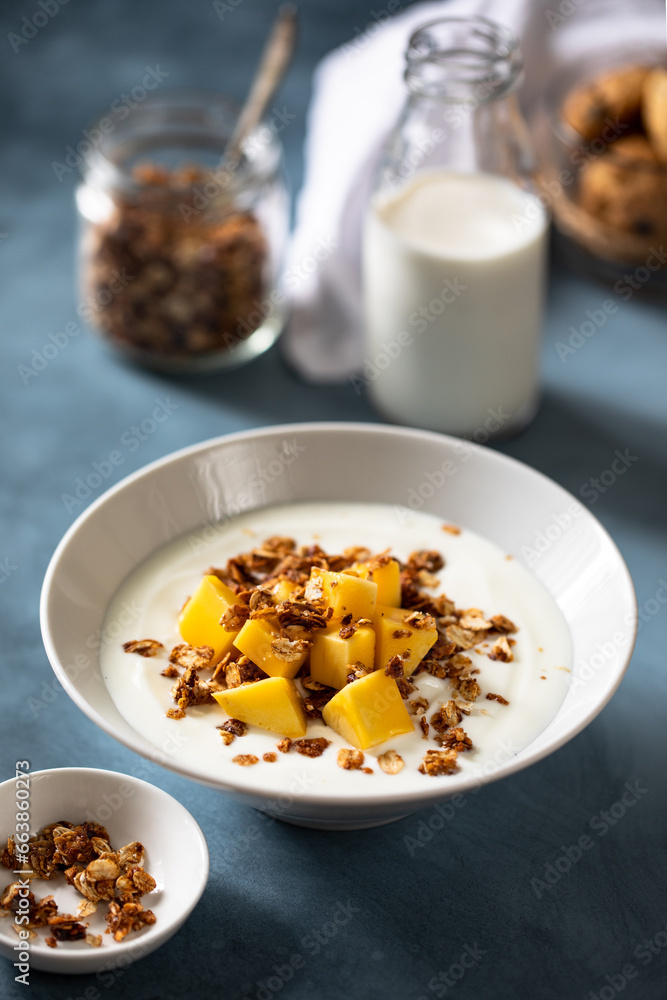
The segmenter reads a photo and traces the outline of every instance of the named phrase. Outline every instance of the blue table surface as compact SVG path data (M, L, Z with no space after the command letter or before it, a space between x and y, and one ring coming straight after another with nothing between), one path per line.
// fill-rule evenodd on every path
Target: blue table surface
M556 479L586 502L615 538L636 584L641 627L630 669L613 701L583 733L548 759L467 799L452 818L434 822L431 810L377 830L336 835L268 822L252 810L150 764L150 780L179 798L201 824L211 849L211 876L200 905L171 943L107 982L32 972L28 995L8 961L0 960L0 995L50 1000L81 997L178 998L344 998L498 1000L505 998L665 1000L667 984L665 681L667 346L665 312L636 296L624 302L578 350L561 359L557 348L611 293L564 270L554 261L542 360L544 399L535 421L519 438L495 446ZM84 764L132 773L144 762L93 725L59 688L47 710L28 706L54 683L38 630L38 595L46 565L59 539L82 508L68 511L61 497L153 409L156 400L169 397L176 409L116 470L109 483L178 448L219 434L278 422L333 419L379 421L368 402L348 385L321 388L304 384L285 366L277 348L237 374L170 379L128 366L109 356L84 332L25 384L18 372L55 332L77 318L73 282L75 171L58 180L50 164L80 140L82 126L152 65L169 72L169 85L202 85L244 94L274 5L266 0L230 0L220 19L209 0L180 3L155 0L71 0L15 53L8 39L37 4L2 6L2 102L0 251L3 275L2 393L3 419L1 494L4 530L0 560L3 669L0 780L12 776L15 760L27 758L32 768ZM301 181L301 151L312 68L325 51L354 35L370 18L364 0L314 1L303 6L300 54L279 99L297 116L283 134L293 186ZM626 448L633 461L608 489L593 483ZM568 867L562 856L587 832L594 844ZM229 846L242 844L249 827L261 833L238 861ZM638 791L633 804L616 808L628 783ZM297 970L284 964L299 954Z

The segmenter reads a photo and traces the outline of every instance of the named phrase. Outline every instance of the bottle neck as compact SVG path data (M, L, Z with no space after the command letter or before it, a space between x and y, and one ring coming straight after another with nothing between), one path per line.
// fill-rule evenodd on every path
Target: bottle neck
M430 22L415 32L410 39L406 56L405 80L413 103L420 100L476 106L504 97L518 88L522 79L522 60L517 38L511 31L485 18L444 18Z
M393 191L422 171L444 171L452 173L486 173L506 177L519 186L530 189L534 163L530 137L518 107L516 92L522 80L522 61L517 39L510 31L483 18L446 18L425 25L410 38L405 76L408 88L408 99L398 123L386 147L377 182L377 191Z

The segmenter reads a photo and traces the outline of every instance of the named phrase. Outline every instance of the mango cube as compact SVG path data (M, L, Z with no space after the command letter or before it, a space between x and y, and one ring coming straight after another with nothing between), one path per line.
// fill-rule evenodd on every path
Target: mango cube
M404 676L410 676L424 657L435 643L438 635L435 623L430 627L418 629L406 622L407 618L415 613L414 611L379 605L373 623L376 634L375 659L375 669L384 670L392 656L409 654L403 662Z
M292 738L299 738L305 736L307 723L298 691L293 681L283 677L271 677L262 680L214 693L214 697L231 718Z
M193 596L189 599L179 617L179 630L182 637L189 644L195 646L211 646L215 652L212 663L216 663L228 652L232 649L236 632L227 632L220 624L220 618L237 600L236 594L214 575L204 576Z
M375 611L377 592L377 584L353 575L313 568L306 589L306 598L312 601L322 597L326 606L333 608L333 619L338 620L347 615L351 615L352 619L365 618L371 619Z
M298 672L309 652L308 646L294 643L280 637L280 632L265 619L248 619L234 639L234 645L239 650L271 677L294 678Z
M401 602L400 566L397 560L386 557L379 557L361 563L357 563L354 568L361 578L375 582L377 586L377 604L395 607L399 607Z
M298 584L288 579L278 580L278 583L273 587L271 592L274 603L279 604L284 602L290 600L295 591L299 588Z
M400 735L413 732L414 726L402 699L396 681L381 671L375 671L345 686L326 704L322 711L324 721L350 744L362 751Z
M347 674L352 663L360 662L369 669L374 668L375 634L372 626L359 626L349 638L340 638L340 623L314 633L313 644L310 653L310 671L312 678L322 684L340 689L347 684Z

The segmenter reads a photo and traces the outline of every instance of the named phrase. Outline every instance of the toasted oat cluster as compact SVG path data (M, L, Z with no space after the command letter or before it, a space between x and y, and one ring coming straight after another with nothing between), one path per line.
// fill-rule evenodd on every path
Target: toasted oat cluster
M223 656L210 646L181 643L172 649L163 675L174 679L172 694L175 705L166 714L173 719L184 718L190 708L215 702L215 695L270 679L267 672L234 644L240 631L261 627L269 637L270 655L276 663L296 666L287 676L295 679L299 710L307 722L321 720L327 704L346 686L369 678L378 663L343 660L337 688L312 677L310 653L318 633L335 631L337 641L354 643L374 626L371 618L351 612L334 614L336 581L327 597L319 574L358 576L363 566L372 574L394 563L398 622L387 627L386 634L398 651L382 662L383 674L394 681L408 713L418 722L424 740L433 742L441 749L429 749L419 770L430 776L455 773L457 754L474 749L472 741L460 724L483 692L469 651L486 652L490 660L510 663L514 658L512 633L518 631L512 621L500 613L488 616L479 608L460 609L447 595L432 593L439 584L437 573L445 565L440 553L431 549L413 552L405 563L386 553L375 555L360 545L346 549L340 554L329 554L316 544L299 547L293 538L274 536L248 551L229 559L224 567L210 567L205 574L224 585L227 604L218 624L231 636ZM421 696L410 699L417 689L414 681L422 671L448 682L452 697L438 705ZM295 738L293 732L275 745L280 754L293 750L308 757L319 757L331 743L325 737ZM247 723L232 717L217 727L223 745L230 745L248 732ZM343 770L366 770L362 750L344 748L338 752L337 763ZM378 757L379 768L390 775L400 772L405 761L392 749ZM411 658L410 640L426 634L431 637L427 653L418 662ZM156 640L145 639L124 644L125 651L154 656ZM232 759L240 766L253 766L261 761L256 754L238 754ZM486 699L508 704L502 696L487 692ZM459 534L457 526L443 525L446 533ZM275 763L276 754L263 754L262 761Z
M16 853L14 839L10 836L0 858L3 867L26 874L22 881L51 880L60 875L82 895L77 916L59 913L57 904L52 895L39 899L31 892L27 894L29 921L22 926L34 934L37 928L46 927L50 933L45 942L51 947L56 947L58 942L83 939L92 947L100 947L102 936L90 934L83 920L95 912L100 901L107 904L106 920L116 941L120 941L131 931L156 921L153 911L143 909L140 898L156 889L156 881L143 867L144 846L135 840L116 851L112 848L106 828L94 821L76 825L63 820L46 826L28 841L29 850L26 855ZM18 911L22 885L17 881L6 886L0 897L0 916L9 916Z
M422 762L419 767L419 771L424 774L432 776L449 775L453 774L458 770L457 757L457 753L456 749L436 750L431 749L427 751Z
M153 639L144 639L123 643L123 648L125 652L133 652L145 657L151 657L156 656L160 649L164 648L162 643Z
M320 737L321 738L299 739L292 743L298 753L312 758L321 756L330 744L330 740Z
M394 750L389 750L378 756L378 764L383 771L388 774L397 774L403 769L404 765L403 758Z
M342 748L338 751L337 758L337 765L343 769L350 770L359 769L363 767L365 758L363 752L356 749Z
M232 762L240 766L248 767L259 763L259 758L252 754L240 754L232 758Z

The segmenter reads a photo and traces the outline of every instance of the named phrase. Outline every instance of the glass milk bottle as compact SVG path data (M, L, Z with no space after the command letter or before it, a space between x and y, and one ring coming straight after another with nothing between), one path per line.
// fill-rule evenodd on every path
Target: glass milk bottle
M388 143L364 226L363 273L366 340L364 378L377 410L393 421L478 439L517 431L531 419L537 407L539 338L542 319L548 218L532 187L533 156L527 130L515 96L522 77L522 60L515 35L485 18L443 18L424 25L410 38L405 75L409 98Z

